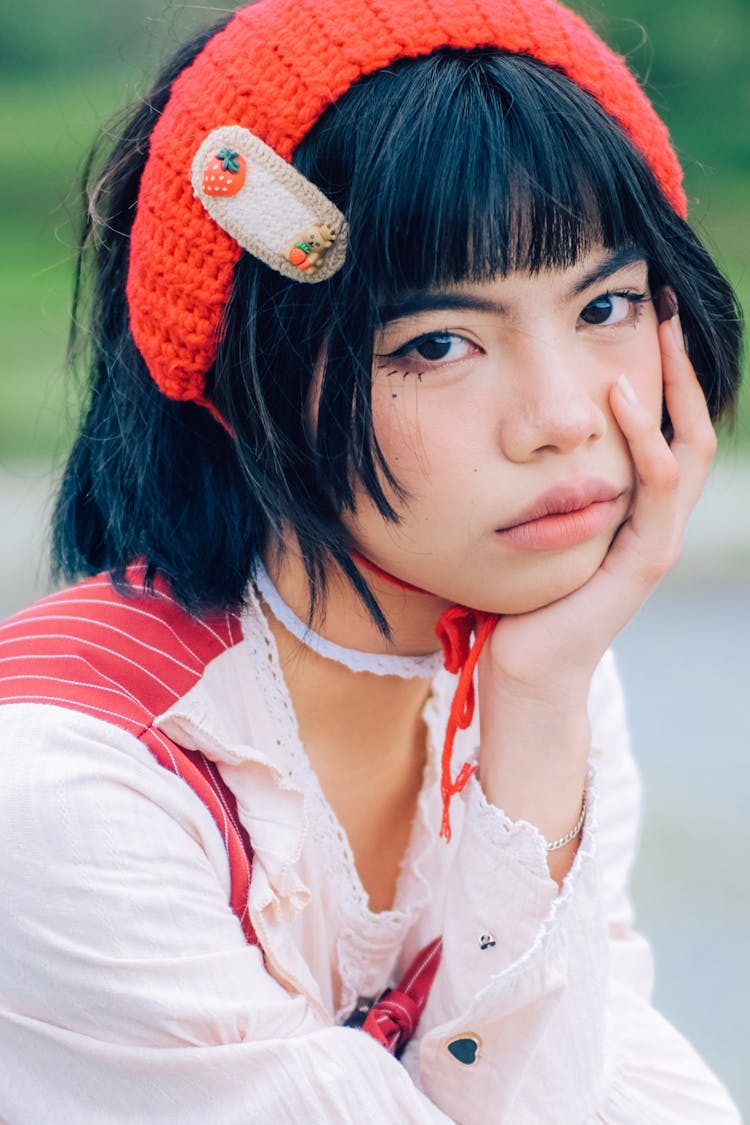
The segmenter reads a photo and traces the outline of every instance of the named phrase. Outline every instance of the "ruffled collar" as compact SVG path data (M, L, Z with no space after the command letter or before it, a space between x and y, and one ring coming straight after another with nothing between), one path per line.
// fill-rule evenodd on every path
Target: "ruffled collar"
M286 964L295 966L298 983L307 970L288 941L289 924L310 901L311 891L303 876L304 864L300 862L308 835L313 838L319 853L331 858L325 881L335 889L340 922L336 945L342 1009L353 1006L366 971L394 957L410 927L430 897L430 861L438 845L437 828L440 820L439 751L455 679L443 670L438 674L422 714L428 730L428 757L409 844L402 865L393 910L372 913L346 836L326 799L302 745L293 708L279 662L276 645L255 593L250 591L242 621L243 641L217 657L190 691L154 721L155 725L178 744L200 752L218 764L224 779L237 798L238 812L254 846L254 866L249 905L252 919L284 947Z
M155 720L155 725L178 744L200 752L219 765L223 776L238 797L238 808L253 843L255 854L265 870L270 889L284 913L303 907L310 893L294 873L307 830L315 831L320 817L326 817L339 837L342 830L322 792L300 740L296 718L280 666L274 640L254 592L250 591L242 621L243 643L215 658L192 689ZM427 800L435 794L438 765L436 748L440 743L446 720L444 702L449 700L453 677L442 670L436 678L423 715L430 735L428 759L417 816L430 818L424 834L434 842L435 817L439 817L440 805ZM343 846L350 879L365 910L367 901L347 844ZM415 858L411 845L406 854L413 871Z

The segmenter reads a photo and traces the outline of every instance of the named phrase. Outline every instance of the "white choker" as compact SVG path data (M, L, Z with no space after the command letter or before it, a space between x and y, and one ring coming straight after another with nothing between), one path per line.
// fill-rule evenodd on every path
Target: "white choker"
M405 679L421 678L432 679L442 669L444 660L442 651L422 656L406 656L366 653L340 646L315 632L297 616L284 601L269 576L262 562L258 560L254 572L254 583L259 593L277 619L294 637L321 657L335 661L355 672L365 672L382 676L395 676Z

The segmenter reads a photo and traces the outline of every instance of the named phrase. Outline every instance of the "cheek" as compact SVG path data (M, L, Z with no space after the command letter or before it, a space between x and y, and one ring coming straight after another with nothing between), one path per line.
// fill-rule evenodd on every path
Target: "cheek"
M373 421L374 431L385 460L400 482L411 492L418 495L423 491L425 481L433 478L450 457L450 428L447 424L446 412L435 396L419 394L421 388L393 378L385 387L375 387L373 393Z

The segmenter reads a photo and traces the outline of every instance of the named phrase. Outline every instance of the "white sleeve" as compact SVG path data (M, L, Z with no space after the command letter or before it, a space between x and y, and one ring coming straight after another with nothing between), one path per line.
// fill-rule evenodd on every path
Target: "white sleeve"
M409 1045L404 1060L416 1081L443 1110L458 1121L534 1125L739 1125L739 1116L722 1086L683 1038L648 1005L653 971L648 943L633 931L627 884L637 841L640 811L640 781L629 747L621 688L610 653L595 675L591 702L593 766L587 822L576 860L560 891L547 874L544 842L531 824L511 822L486 802L474 779L466 789L466 819L448 887L443 959L419 1028L421 1038ZM454 1056L456 1041L463 1042L460 1059ZM494 946L480 939L491 936Z
M0 932L0 1120L11 1125L105 1125L136 1121L157 1125L209 1122L213 1125L381 1122L427 1125L448 1120L416 1087L403 1067L365 1032L326 1024L300 996L292 996L266 972L259 949L248 945L227 902L228 868L223 842L207 810L186 784L163 769L134 738L95 719L50 707L20 705L3 707L0 783L0 885L4 890Z

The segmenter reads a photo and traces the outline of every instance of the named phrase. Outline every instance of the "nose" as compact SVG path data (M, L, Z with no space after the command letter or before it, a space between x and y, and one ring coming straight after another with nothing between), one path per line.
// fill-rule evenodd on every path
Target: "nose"
M513 382L514 396L501 412L500 439L503 453L511 461L521 463L548 453L564 454L572 452L581 446L599 440L606 432L608 424L601 378L592 383L592 375L581 355L562 355L559 350L544 347L525 357Z

